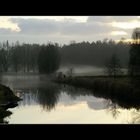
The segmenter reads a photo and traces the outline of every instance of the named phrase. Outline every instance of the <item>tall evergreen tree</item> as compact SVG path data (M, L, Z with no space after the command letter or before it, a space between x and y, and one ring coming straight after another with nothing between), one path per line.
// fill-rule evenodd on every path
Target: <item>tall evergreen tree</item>
M39 72L42 73L47 73L49 74L54 72L59 68L60 62L60 55L58 50L58 46L57 45L49 44L47 46L43 46L41 49L39 53L38 60Z
M133 43L132 42L130 52L129 65L129 73L131 76L140 75L140 28L136 28L136 30L135 28L132 35Z

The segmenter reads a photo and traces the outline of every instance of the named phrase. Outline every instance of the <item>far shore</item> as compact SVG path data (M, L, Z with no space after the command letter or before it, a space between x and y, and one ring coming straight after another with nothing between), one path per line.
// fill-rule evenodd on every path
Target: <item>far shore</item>
M64 84L80 88L83 88L91 90L97 93L96 95L105 98L116 100L124 103L128 103L132 105L140 106L140 86L139 88L140 77L136 76L135 78L132 78L126 75L122 75L124 76L118 76L114 78L115 77L109 76L80 76L74 77L58 78L54 80L55 82L60 84Z

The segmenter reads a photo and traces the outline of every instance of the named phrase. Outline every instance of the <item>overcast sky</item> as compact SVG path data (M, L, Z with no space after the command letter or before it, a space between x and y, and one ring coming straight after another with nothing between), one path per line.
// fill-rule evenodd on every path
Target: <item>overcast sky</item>
M73 40L77 42L86 41L92 42L93 41L102 40L106 38L110 39L117 40L121 39L123 37L130 40L133 29L137 27L140 27L140 17L138 16L0 16L0 41L10 40L8 41L13 42L17 41L29 43L46 43L49 41L53 42L57 42L61 44L66 44Z

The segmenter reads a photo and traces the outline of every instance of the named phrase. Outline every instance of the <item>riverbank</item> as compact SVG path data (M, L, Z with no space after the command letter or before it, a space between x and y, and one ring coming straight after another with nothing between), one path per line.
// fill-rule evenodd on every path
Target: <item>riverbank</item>
M85 88L91 90L96 93L96 96L106 98L106 99L110 99L118 102L119 101L123 106L126 105L125 107L128 108L131 106L138 107L139 109L140 105L140 91L139 82L139 78L136 78L132 80L130 77L126 76L120 76L114 79L113 77L103 76L80 76L78 77L66 78L56 79L55 82L63 84L71 85L75 87ZM128 103L128 107L127 105Z
M6 123L4 120L4 118L9 116L13 113L9 111L2 106L6 104L9 102L17 102L21 99L19 97L15 96L10 88L0 84L0 123Z

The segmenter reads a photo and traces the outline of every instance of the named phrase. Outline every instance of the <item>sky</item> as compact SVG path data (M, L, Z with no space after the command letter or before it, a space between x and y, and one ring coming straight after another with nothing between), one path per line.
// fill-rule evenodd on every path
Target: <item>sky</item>
M60 44L67 44L71 42L72 41L80 42L85 41L93 42L94 41L108 39L119 40L122 38L131 39L132 31L133 33L134 28L140 27L140 16L0 16L0 42L6 41L7 40L10 42L14 42L18 41L22 43L24 42L27 43L37 43L41 44L49 42L56 42Z

